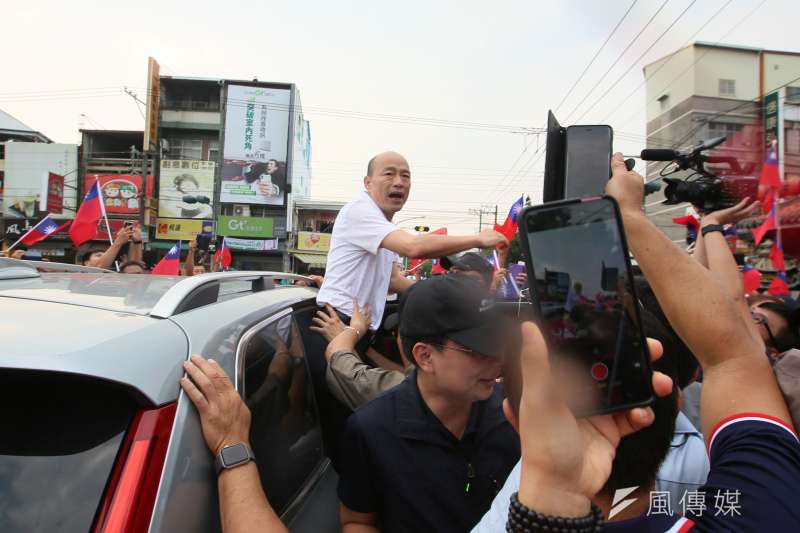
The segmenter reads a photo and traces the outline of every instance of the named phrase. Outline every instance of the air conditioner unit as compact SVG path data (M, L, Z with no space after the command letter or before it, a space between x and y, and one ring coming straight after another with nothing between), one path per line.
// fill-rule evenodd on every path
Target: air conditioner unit
M245 204L234 204L233 209L234 216L249 217L250 215L250 206Z

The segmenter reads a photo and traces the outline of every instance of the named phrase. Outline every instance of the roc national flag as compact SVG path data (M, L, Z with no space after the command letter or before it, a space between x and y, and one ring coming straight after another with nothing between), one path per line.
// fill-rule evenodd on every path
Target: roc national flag
M45 239L52 234L57 232L63 229L70 224L71 220L59 226L48 214L32 228L26 233L15 243L10 247L12 248L19 244L30 246L35 244Z
M179 275L180 271L180 259L181 243L179 240L160 261L153 269L151 273L153 274L168 275Z
M95 180L95 182L87 192L78 210L69 230L69 235L76 247L94 238L97 232L97 223L101 217L105 217L105 212L102 195L99 184L99 180Z

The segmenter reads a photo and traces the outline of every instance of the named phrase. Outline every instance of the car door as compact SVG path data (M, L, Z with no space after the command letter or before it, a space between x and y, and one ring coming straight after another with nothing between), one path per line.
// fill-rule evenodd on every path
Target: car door
M237 369L240 391L251 412L251 426L250 441L255 455L262 484L273 508L292 531L339 531L338 501L335 497L335 476L324 453L321 425L307 360L307 351L303 332L292 314L282 314L256 325L242 336L237 353Z

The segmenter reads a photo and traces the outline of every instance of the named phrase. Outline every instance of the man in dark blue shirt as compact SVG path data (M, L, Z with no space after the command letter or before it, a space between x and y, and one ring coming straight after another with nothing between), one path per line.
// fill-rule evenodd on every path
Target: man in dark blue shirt
M496 382L501 373L502 359L507 350L519 349L511 325L488 300L488 293L475 280L456 274L419 282L408 295L401 319L400 334L405 352L416 368L403 383L359 409L348 420L340 452L342 461L339 488L343 532L355 530L408 531L467 531L479 521L519 457L519 439L502 414L501 403L503 395Z

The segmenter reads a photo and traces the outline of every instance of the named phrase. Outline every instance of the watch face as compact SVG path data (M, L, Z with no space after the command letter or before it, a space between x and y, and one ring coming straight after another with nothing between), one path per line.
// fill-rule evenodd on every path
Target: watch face
M245 445L240 443L222 449L221 454L224 466L232 466L247 461L249 457Z

